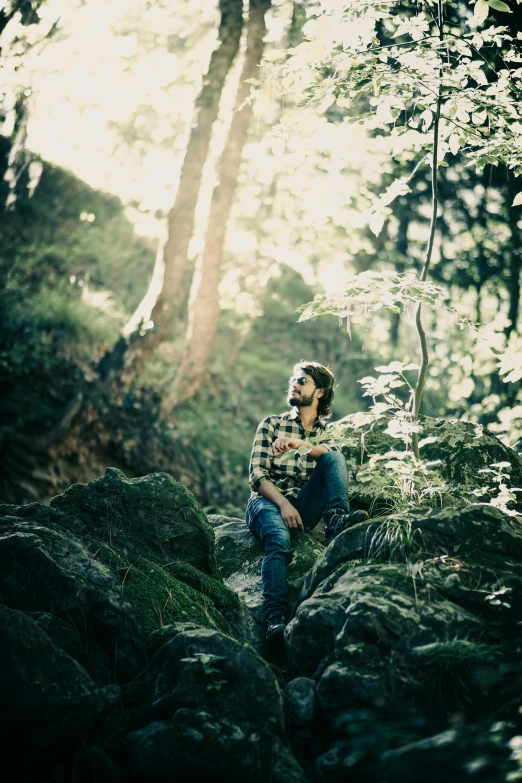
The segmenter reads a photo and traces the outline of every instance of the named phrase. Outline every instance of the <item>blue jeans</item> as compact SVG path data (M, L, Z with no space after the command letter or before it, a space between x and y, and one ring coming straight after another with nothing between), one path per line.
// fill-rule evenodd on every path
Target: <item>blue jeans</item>
M262 568L263 597L265 617L274 612L287 613L287 568L290 557L290 533L281 516L279 509L272 501L260 496L249 501L246 512L246 522L251 532L257 535L262 542L264 553ZM309 479L301 489L297 498L288 498L299 512L305 529L312 529L323 517L327 523L336 510L348 511L348 476L345 458L338 452L332 451L321 455Z

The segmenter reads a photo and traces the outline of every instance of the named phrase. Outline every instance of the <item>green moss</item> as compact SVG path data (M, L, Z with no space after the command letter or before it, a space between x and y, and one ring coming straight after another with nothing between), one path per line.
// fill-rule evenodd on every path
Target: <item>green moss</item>
M237 595L220 581L199 571L191 565L181 562L175 562L163 567L172 576L208 598L212 601L219 611L237 611L240 603Z
M447 641L441 641L412 648L411 652L412 658L418 665L456 666L460 664L490 664L498 660L501 655L499 646L479 643L466 639L454 639Z
M147 558L135 557L132 562L125 560L111 548L102 545L96 555L112 566L120 576L122 597L131 605L133 615L143 636L147 637L157 628L177 622L190 621L202 626L218 630L229 635L233 635L229 624L217 609L210 597L169 574L164 567Z
M123 547L138 554L146 553L149 558L160 558L164 562L178 558L219 579L214 553L214 533L211 525L190 491L166 473L156 473L131 479L115 468L108 468L103 476L84 485L78 484L72 486L62 494L51 499L50 505L63 512L79 518L89 530L89 534L112 548Z

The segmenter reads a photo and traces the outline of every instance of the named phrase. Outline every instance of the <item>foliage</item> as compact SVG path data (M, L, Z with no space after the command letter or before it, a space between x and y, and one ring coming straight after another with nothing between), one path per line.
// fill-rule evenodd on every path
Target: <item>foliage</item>
M335 315L340 318L352 318L351 305L362 305L366 313L372 313L383 308L396 313L401 312L401 306L405 308L412 304L424 303L445 311L454 317L462 325L475 326L448 303L448 296L442 287L430 282L422 282L414 275L386 271L378 272L368 271L353 276L349 279L343 292L332 295L316 295L312 303L300 306L300 322L322 315Z
M282 410L289 368L297 356L325 360L337 374L336 415L356 410L354 421L381 411L389 433L411 439L407 386L386 386L401 406L378 396L369 412L354 390L356 378L370 378L373 368L401 357L403 366L415 364L413 338L404 318L398 330L398 311L407 316L417 301L428 305L432 350L426 412L480 421L514 442L522 431L519 335L511 333L507 354L504 318L510 283L511 214L521 215L507 191L505 170L499 166L476 171L479 151L507 162L518 131L509 96L519 89L517 15L491 9L484 24L471 20L472 3L447 1L445 6L449 53L441 57L431 16L435 3L325 3L307 7L306 43L287 52L276 49L289 7L274 6L275 25L267 42L269 79L253 89L265 98L257 107L257 127L245 151L237 202L229 225L222 296L225 312L206 388L192 406L184 406L165 421L156 412L172 380L181 340L164 346L113 417L123 430L115 434L116 452L138 472L160 465L191 480L201 500L214 508L240 509L248 494L245 475L253 429L264 412ZM145 291L156 242L140 240L123 214L130 216L140 232L159 226L171 197L201 76L214 38L216 3L182 3L174 11L135 0L121 13L102 0L88 5L69 10L47 46L19 56L19 82L33 85L31 142L42 145L50 132L43 115L50 114L58 141L53 153L92 181L104 182L124 197L125 205L29 153L24 163L43 162L43 174L31 200L27 167L18 182L17 204L0 228L3 321L2 392L6 419L38 415L44 382L59 395L72 360L86 373ZM436 65L446 56L442 145L440 242L433 259L433 283L420 285L413 274L419 269L427 230L429 161ZM411 476L408 450L402 456L372 461L373 475L402 503L439 502L436 465ZM327 291L306 307L317 312L296 328L291 313L324 285ZM107 45L98 62L84 68L93 29ZM352 332L352 341L316 314L329 308ZM494 323L495 360L486 349L484 322ZM57 114L55 96L69 94L68 114ZM196 255L204 221L203 207L190 252ZM371 419L351 431L359 437L371 426ZM86 302L86 288L107 311ZM274 117L282 117L277 130L265 135ZM282 108L277 97L284 91L291 98ZM27 380L31 375L40 379L33 390ZM479 331L454 328L477 323ZM302 99L303 108L293 109L293 98Z
M95 191L67 172L46 164L39 185L32 196L28 191L28 173L22 174L17 185L17 205L0 227L0 278L3 284L0 299L3 315L0 331L0 363L4 380L47 372L62 366L62 360L89 362L116 341L127 306L133 306L140 293L140 283L153 261L152 252L133 235L132 227L123 215L123 208L118 199ZM0 146L1 154L0 171L4 171L10 146L4 140ZM0 188L0 198L6 194L6 184Z
M522 488L516 487L508 487L504 481L509 478L509 472L512 468L511 463L507 462L500 462L498 463L492 463L489 468L480 469L477 473L487 475L491 478L489 485L480 487L475 489L472 494L477 497L490 496L489 504L501 510L505 513L511 516L522 516L519 512L511 508L510 504L517 501L516 493L522 493Z
M195 653L193 657L179 659L183 662L190 663L201 663L204 673L210 680L207 685L207 690L220 690L222 686L227 683L227 679L217 679L213 676L216 674L221 674L220 669L213 665L218 661L226 659L222 656L208 653Z
M442 504L442 495L447 489L447 485L436 471L436 467L441 464L439 460L416 460L410 451L390 451L385 454L373 454L357 473L355 478L359 484L371 483L382 488L390 502L392 511L399 511L428 506L432 507Z
M367 557L370 562L409 562L415 559L422 548L422 531L418 528L414 528L411 519L403 519L399 517L389 516L379 523L377 529L373 532Z
M436 96L440 85L443 97L439 164L444 164L445 155L461 150L478 167L502 162L519 174L522 170L520 149L521 119L519 100L522 89L522 71L517 65L521 60L518 41L505 26L489 26L478 30L486 20L482 12L490 10L481 0L478 13L472 18L463 3L444 2L445 34L441 43L433 2L418 5L412 2L348 2L321 5L314 24L306 26L308 41L284 53L284 62L275 65L267 81L276 83L283 94L292 90L301 94L303 104L324 111L334 103L351 110L350 119L374 129L386 130L406 142L410 157L422 158L433 146L430 130L434 117ZM395 181L387 190L387 196L374 207L373 214L384 215L384 209L394 198L407 192L407 180ZM501 54L501 67L495 67L496 54ZM469 32L461 29L467 22L473 27ZM508 5L503 4L502 11L512 11Z
M363 3L347 2L340 5L321 7L315 24L307 27L309 41L286 53L287 57L273 69L266 83L276 82L282 92L294 90L301 94L303 104L324 113L334 103L349 110L348 120L357 121L376 134L389 129L397 143L391 157L418 161L410 174L395 179L370 207L367 214L371 231L379 235L391 203L409 192L409 183L429 154L433 155L433 214L423 274L423 280L431 258L436 215L437 167L450 165L444 159L446 155L458 156L460 149L479 172L487 165L503 164L517 174L521 172L520 135L522 128L519 98L522 93L522 70L516 66L522 60L518 41L506 27L489 27L481 31L463 32L461 23L466 14L462 3L439 2L437 19L431 2L418 7L412 3ZM317 298L312 304L302 308L302 319L329 312L346 318L350 329L351 302L361 300L371 310L386 307L397 312L397 300L405 300L364 278L359 285L348 280L347 293ZM427 298L424 292L414 291L411 299L418 304L417 323L422 352L422 361L412 408L416 420L424 384L428 353L420 318L420 306ZM490 8L486 2L476 4L472 26L481 26L487 18ZM496 11L511 12L509 5L496 3ZM439 294L438 301L432 296L429 303L440 307L444 297ZM419 459L416 434L412 439L415 453ZM263 90L267 86L259 83L254 92ZM517 374L506 371L508 378L517 378ZM520 203L517 195L512 204Z

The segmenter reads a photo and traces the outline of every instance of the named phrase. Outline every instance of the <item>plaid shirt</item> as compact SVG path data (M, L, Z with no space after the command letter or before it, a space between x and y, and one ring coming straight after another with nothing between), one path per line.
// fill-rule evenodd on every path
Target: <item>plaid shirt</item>
M258 489L264 482L271 481L287 497L296 497L302 487L310 477L317 461L308 454L299 454L297 450L281 455L272 455L272 443L278 438L297 438L308 442L326 429L326 421L318 418L310 431L305 431L296 407L291 410L282 414L269 416L259 424L253 444L249 473L249 484L252 491L250 499L258 497ZM321 441L320 445L325 447L327 451L339 449Z

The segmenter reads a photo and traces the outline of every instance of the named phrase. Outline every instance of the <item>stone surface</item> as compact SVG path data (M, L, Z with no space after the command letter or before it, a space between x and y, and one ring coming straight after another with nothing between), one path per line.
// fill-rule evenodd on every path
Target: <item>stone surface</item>
M171 720L155 722L135 732L128 737L129 756L128 767L130 780L154 783L163 783L168 780L182 780L186 783L198 783L206 779L222 783L243 783L247 780L256 783L305 783L305 778L301 769L281 740L269 732L253 731L250 726L234 724L228 719L213 715L203 710L181 709L176 712Z
M99 712L100 702L95 685L87 673L75 660L58 648L33 620L20 612L0 605L0 690L2 694L2 707L0 711L0 729L4 749L3 754L4 766L12 752L18 755L21 737L30 756L18 759L17 764L22 768L32 758L37 762L68 751L87 736Z
M429 770L422 779L445 782L470 779L502 783L520 776L522 752L521 691L522 525L491 506L465 503L457 482L476 482L479 465L506 458L505 448L492 437L460 423L427 422L442 452L444 475L459 506L396 512L348 529L325 548L310 534L293 533L289 596L296 610L286 632L288 659L267 664L261 657L261 546L240 518L213 515L208 522L190 494L164 473L129 481L117 470L86 486L76 486L54 501L54 506L0 506L0 586L9 643L0 650L7 697L3 735L26 722L32 749L45 768L42 780L75 780L198 781L202 779L284 783L364 781L391 783L416 780L417 770ZM368 447L382 450L388 438L376 430Z
M244 518L234 517L228 517L221 514L207 514L207 518L209 523L214 529L228 523L232 521L241 523L245 522Z
M446 420L423 416L419 419L422 426L420 439L434 439L421 448L421 457L427 461L441 460L437 472L447 484L447 488L439 499L438 504L456 506L474 498L468 494L479 484L483 485L488 482L487 476L478 474L479 470L499 462L510 462L512 467L509 486L522 487L522 457L512 449L505 445L492 433L482 426L460 420ZM367 461L370 456L396 450L404 450L403 442L384 433L386 420L376 422L372 431L364 434L364 449L361 448L361 430L352 426L351 421L352 417L348 416L342 432L348 443L343 448L350 472L350 493L352 506L370 511L374 515L393 512L401 494L391 480L362 483L355 479L362 461ZM433 504L438 503L435 495Z
M291 723L299 727L312 725L317 717L317 710L318 706L315 683L311 678L303 677L298 677L288 682L284 689L284 696L285 710Z
M163 623L190 620L240 636L249 629L250 617L238 598L222 581L199 571L192 565L178 561L161 565L155 560L144 557L135 550L120 553L112 546L86 535L82 522L59 511L37 504L25 507L2 507L0 518L0 594L8 607L29 613L59 647L76 658L99 684L132 679L143 669L145 638Z
M477 724L452 728L388 751L382 754L376 777L377 783L416 783L419 768L423 768L423 779L431 783L455 783L463 781L486 781L490 783L502 783L519 780L521 776L522 722L520 714L515 705L510 705L493 721L482 721Z
M319 677L331 661L351 659L351 648L361 643L368 643L389 651L406 639L410 646L428 644L446 636L472 638L481 634L483 626L480 620L470 613L440 596L436 600L419 602L415 593L416 586L405 564L373 564L347 570L339 569L319 585L312 597L301 603L294 618L288 626L286 633L289 656L295 670L304 675Z
M179 775L186 781L199 781L210 775L213 780L277 780L304 781L303 773L285 745L283 706L282 695L272 670L252 649L220 633L189 624L177 624L160 629L150 638L148 648L151 655L147 677L148 709L143 712L139 721L147 724L131 735L126 742L129 754L128 769L132 780L164 781Z
M189 564L206 574L216 575L216 568L212 528L191 492L166 473L158 473L130 480L119 469L107 468L105 475L85 485L77 484L51 500L51 506L79 519L83 525L84 533L111 545L123 553L137 551L143 556L148 555L164 563L179 560Z
M152 674L151 697L151 717L158 720L170 718L176 710L186 707L197 710L204 709L239 723L246 722L270 727L273 732L283 734L283 709L282 696L276 679L270 668L249 646L241 644L219 632L183 624L175 624L159 631L160 644L149 665Z
M396 514L357 525L340 534L319 556L305 578L300 598L305 600L325 578L343 564L356 561L362 562L369 558L384 561L388 559L403 561L416 555L421 550L434 556L469 558L493 567L497 563L501 568L508 558L522 562L522 527L518 519L488 505L475 504L462 508L432 509Z

